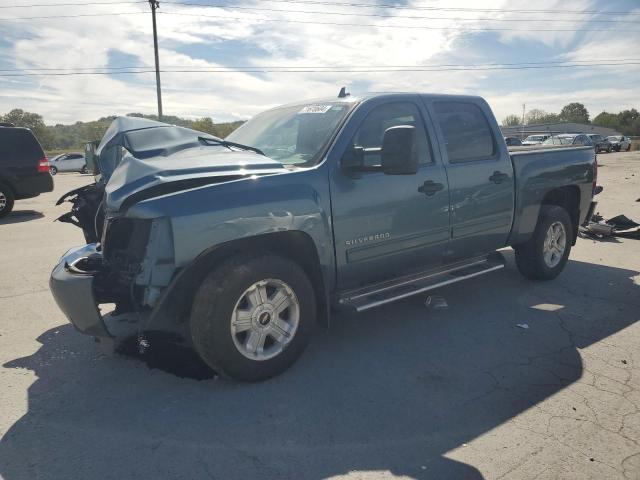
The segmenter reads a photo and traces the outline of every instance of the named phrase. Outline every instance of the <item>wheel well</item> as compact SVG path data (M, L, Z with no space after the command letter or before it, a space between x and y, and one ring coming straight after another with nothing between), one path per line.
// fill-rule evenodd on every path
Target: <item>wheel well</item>
M276 254L293 260L305 271L312 283L316 297L318 310L317 315L318 320L324 327L328 325L329 315L328 296L324 282L317 251L313 241L306 233L299 231L289 231L265 234L231 241L212 248L199 255L194 262L179 273L166 296L156 308L154 315L156 325L165 325L169 322L188 323L190 315L191 307L195 293L207 274L221 262L230 258L235 255L251 252Z
M578 231L580 213L579 209L580 205L580 189L576 186L566 186L551 190L545 194L542 201L542 205L553 205L562 207L567 211L572 221L573 235L572 240L572 244L575 245Z

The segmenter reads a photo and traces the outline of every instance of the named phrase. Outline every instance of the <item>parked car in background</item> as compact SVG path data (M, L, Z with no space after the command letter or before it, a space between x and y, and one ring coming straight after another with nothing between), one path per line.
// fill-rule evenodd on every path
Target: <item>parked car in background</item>
M49 162L51 174L55 175L59 172L76 172L87 173L86 161L83 153L65 153L52 158Z
M507 146L522 146L523 144L519 138L517 137L504 137L505 142Z
M606 138L611 144L613 150L618 151L630 151L631 146L631 142L629 138L623 135L618 136L610 136Z
M610 142L607 138L602 135L596 134L588 134L587 136L591 139L594 144L596 153L603 151L609 153L612 151L612 146Z
M545 134L539 134L535 135L531 135L527 136L523 142L522 140L522 145L526 146L531 145L535 145L543 143L544 141L548 139L551 135Z
M174 331L174 341L184 340L218 373L240 380L262 380L286 370L306 348L316 322L329 326L333 307L359 312L503 268L506 260L494 250L513 245L517 267L526 278L549 281L563 270L580 225L592 216L597 169L593 147L557 149L543 148L509 152L488 103L479 97L411 94L403 93L331 98L282 106L255 116L223 140L197 131L140 118L120 117L112 123L89 162L98 182L68 193L74 206L70 213L92 243L67 251L51 274L50 286L57 304L79 331L113 344L112 316L102 315L97 305L115 302L117 315L130 315L132 328Z
M49 172L49 164L42 148L30 129L0 126L0 218L9 214L13 208L15 200L31 198L45 192L53 191L53 180Z
M563 145L586 146L594 146L593 142L587 135L583 134L562 134L556 135L550 137L543 142L542 145L547 146L557 145L558 146Z

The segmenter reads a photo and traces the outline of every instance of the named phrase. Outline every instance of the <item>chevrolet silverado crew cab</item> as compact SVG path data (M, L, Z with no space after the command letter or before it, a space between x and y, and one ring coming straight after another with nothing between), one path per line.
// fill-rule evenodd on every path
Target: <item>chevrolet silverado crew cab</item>
M488 104L480 97L412 94L400 93L323 99L277 107L255 116L223 140L204 133L139 118L116 118L88 162L96 175L96 183L66 194L74 209L61 219L82 226L88 244L68 251L53 270L49 284L58 305L79 331L112 344L122 323L135 322L141 335L152 330L168 331L188 342L208 365L221 374L240 380L254 381L267 378L286 370L304 350L317 323L328 326L330 314L340 308L358 312L503 268L506 263L496 249L513 246L518 268L529 279L546 280L556 277L565 266L579 226L591 215L597 171L593 146L508 150ZM100 304L116 304L114 312L102 315Z

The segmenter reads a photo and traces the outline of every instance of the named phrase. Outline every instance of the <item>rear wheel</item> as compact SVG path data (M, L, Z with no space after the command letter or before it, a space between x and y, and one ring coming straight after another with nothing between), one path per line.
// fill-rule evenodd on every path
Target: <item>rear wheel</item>
M88 173L88 170L86 165L84 165L81 170L80 173L84 174Z
M207 364L222 375L241 381L260 381L279 374L291 366L301 354L308 343L315 323L316 303L313 287L303 270L293 261L274 255L266 254L261 256L239 256L226 262L209 274L199 288L193 302L191 317L191 335L196 351Z
M9 188L2 184L0 184L0 218L4 217L9 214L12 210L14 205L14 197L13 193Z
M626 149L627 152L630 151L631 147L631 144L629 144Z
M514 247L515 251L516 263L520 272L527 278L538 280L549 280L558 276L563 269L568 259L573 241L573 233L572 222L566 210L562 207L550 205L543 205L538 223L531 239L524 244Z

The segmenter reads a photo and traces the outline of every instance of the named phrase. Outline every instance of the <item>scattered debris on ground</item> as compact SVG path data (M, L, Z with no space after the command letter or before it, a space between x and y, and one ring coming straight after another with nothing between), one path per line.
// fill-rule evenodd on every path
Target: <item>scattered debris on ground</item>
M624 215L618 215L606 221L599 213L595 213L586 226L581 226L578 233L582 238L597 239L602 239L610 237L618 237L640 239L640 225Z
M429 308L436 309L444 309L448 308L448 304L445 298L440 296L428 296L425 302L425 306Z

